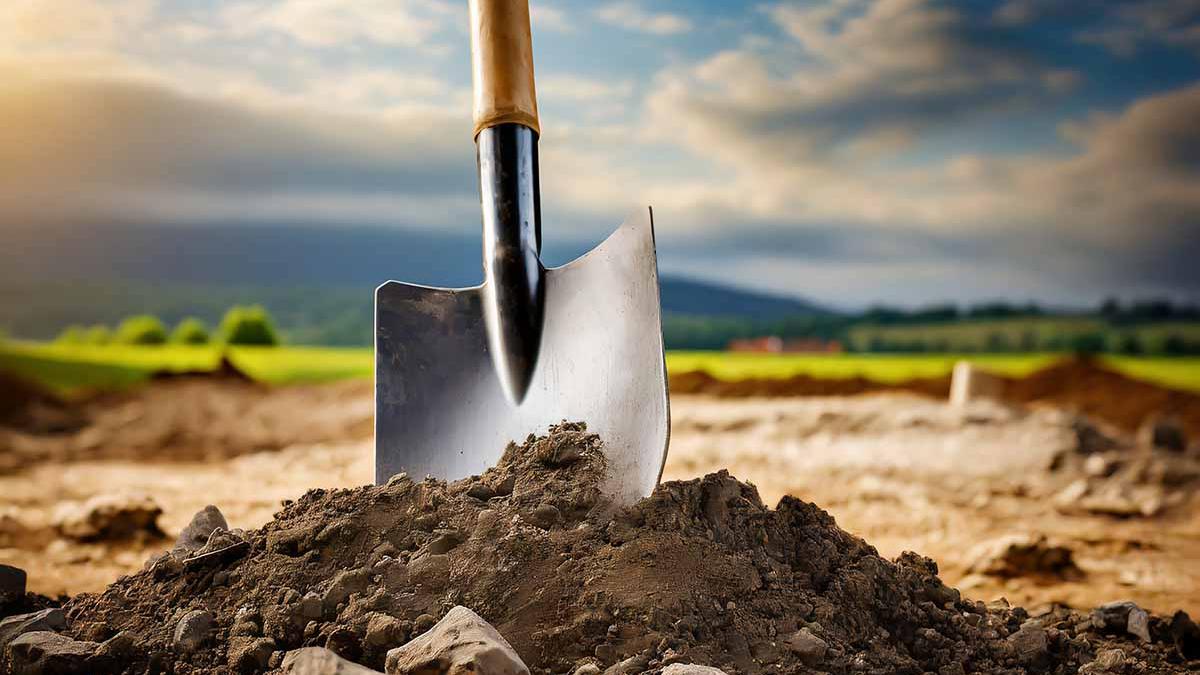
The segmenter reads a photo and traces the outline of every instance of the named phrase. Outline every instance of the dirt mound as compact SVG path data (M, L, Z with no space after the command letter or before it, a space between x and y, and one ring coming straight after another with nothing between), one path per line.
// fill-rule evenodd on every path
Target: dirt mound
M151 560L143 572L120 579L100 595L81 595L66 604L67 634L98 651L93 671L201 673L256 672L280 665L284 652L304 646L324 646L350 659L379 669L386 652L424 631L456 604L468 606L494 625L535 673L565 673L586 663L618 673L657 672L671 663L700 663L739 673L864 672L891 673L1038 672L1073 673L1103 646L1118 645L1136 666L1130 672L1182 670L1165 623L1151 619L1152 644L1139 644L1119 630L1110 638L1090 633L1088 616L1059 611L1031 622L1026 611L968 601L939 581L935 562L909 552L893 562L881 558L873 547L838 528L831 516L814 505L787 496L773 511L762 504L755 488L721 472L691 481L664 483L652 496L628 508L617 508L598 492L606 471L599 439L578 425L561 425L546 436L510 446L499 466L478 477L450 483L397 476L384 486L308 493L261 529L249 532L215 530L201 550L182 548ZM118 666L99 658L116 643L125 652Z
M85 418L75 407L34 383L8 373L0 372L0 426L18 430L41 434L61 433L76 430L85 423Z
M768 397L787 396L844 396L883 391L908 391L938 397L948 396L949 391L949 378L914 379L898 384L888 384L860 377L840 378L818 378L800 374L784 378L751 378L736 380L722 380L702 370L670 375L669 384L672 394L700 394L733 398L764 396Z
M80 404L80 411L88 420L87 426L51 435L30 429L0 430L0 472L18 471L39 462L108 459L168 461L198 461L228 458L261 451L272 451L295 445L370 438L373 412L370 381L348 381L322 385L274 387L259 384L232 372L166 375L127 392L103 395Z
M1089 359L1067 359L1022 378L999 377L1003 400L1014 403L1046 402L1104 420L1130 433L1152 417L1167 416L1177 420L1190 437L1200 436L1200 395L1166 388L1124 376ZM670 375L670 390L678 394L700 394L731 398L759 396L842 396L887 391L905 391L937 398L948 397L951 378L920 378L892 384L857 377L841 379L824 379L801 375L784 378L753 378L733 381L721 380L702 370Z
M1033 373L1026 378L1004 379L1003 395L1006 400L1021 403L1045 401L1102 419L1126 431L1134 431L1146 421L1157 416L1173 417L1192 436L1200 435L1200 395L1166 388L1131 378L1103 367L1091 360L1078 359L1064 361Z

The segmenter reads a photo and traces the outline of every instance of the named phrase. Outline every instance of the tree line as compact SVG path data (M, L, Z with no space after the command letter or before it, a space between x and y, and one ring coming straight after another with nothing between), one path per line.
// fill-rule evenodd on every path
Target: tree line
M257 346L277 346L281 341L275 323L265 308L257 305L231 307L225 314L214 331L210 331L203 321L194 317L184 317L171 330L157 317L146 313L126 318L115 327L99 324L89 326L71 325L64 329L54 341L59 344L76 345L196 345L219 344Z

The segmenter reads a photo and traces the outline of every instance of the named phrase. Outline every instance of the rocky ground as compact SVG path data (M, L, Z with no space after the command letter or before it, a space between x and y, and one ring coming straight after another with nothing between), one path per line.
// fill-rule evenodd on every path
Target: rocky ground
M1154 617L1132 603L1113 603L1082 614L1061 608L1034 615L1023 609L971 600L940 581L936 562L912 552L887 560L813 504L786 496L774 510L764 506L755 487L721 472L688 481L663 483L652 496L624 509L606 500L599 491L606 470L600 440L580 425L566 425L508 449L498 468L455 483L395 477L386 486L310 491L256 531L232 530L216 508L199 512L169 551L154 557L136 574L119 579L100 594L81 594L57 608L10 617L0 622L3 662L12 672L173 673L253 673L270 671L345 672L353 663L389 673L656 673L677 664L712 666L731 673L964 673L1185 672L1200 655L1200 629L1185 615Z

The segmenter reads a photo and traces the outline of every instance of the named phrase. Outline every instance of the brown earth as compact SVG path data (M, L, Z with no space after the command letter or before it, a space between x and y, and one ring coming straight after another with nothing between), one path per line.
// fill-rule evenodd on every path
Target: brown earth
M94 672L254 673L278 666L286 650L320 644L350 659L379 669L386 651L422 632L454 605L468 605L495 626L536 674L564 673L590 662L623 673L656 672L673 662L709 664L735 673L952 673L1072 673L1114 647L1130 672L1183 672L1188 668L1167 619L1152 618L1145 644L1121 629L1104 631L1089 616L1058 609L1031 620L1028 611L964 599L937 578L937 563L909 552L890 562L866 542L840 529L829 515L809 502L785 496L774 511L763 506L756 489L721 472L700 479L662 484L652 496L624 509L606 501L598 490L606 472L598 438L577 425L563 425L546 436L510 446L498 468L455 483L394 477L386 486L309 492L258 531L214 533L204 549L164 554L97 595L84 594L65 604L71 638L97 642L120 636L120 660L104 649L89 664ZM191 643L181 640L181 624L212 625Z
M1101 419L1129 432L1134 431L1149 418L1167 415L1175 420L1193 437L1200 436L1200 394L1171 389L1134 379L1105 368L1090 360L1071 359L1061 362L1033 373L1025 378L1000 378L1003 400L1015 403L1046 403ZM698 371L671 375L670 385L672 393L693 394L732 398L798 396L842 396L876 392L897 391L908 392L944 399L950 394L950 377L909 380L895 384L883 383L859 377L840 379L822 379L801 375L785 378L751 378L734 381L721 380L705 372Z

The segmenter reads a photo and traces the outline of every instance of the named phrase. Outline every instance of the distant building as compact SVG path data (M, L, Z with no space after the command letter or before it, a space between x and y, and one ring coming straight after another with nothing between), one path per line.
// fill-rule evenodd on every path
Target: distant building
M785 341L777 336L764 336L752 338L738 339L730 341L727 346L727 351L736 352L771 353L840 353L844 350L842 344L835 340L828 341L817 338L798 339Z
M776 336L766 336L757 338L737 339L730 341L727 348L728 351L737 352L779 353L783 351L784 343L780 337Z

